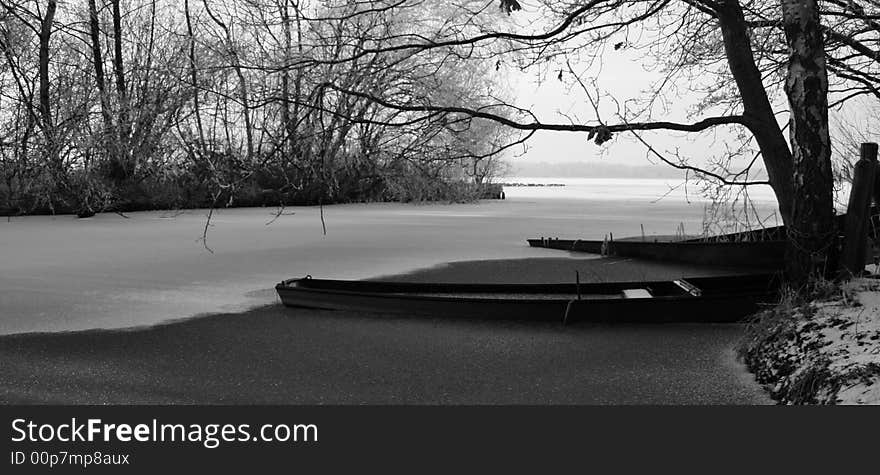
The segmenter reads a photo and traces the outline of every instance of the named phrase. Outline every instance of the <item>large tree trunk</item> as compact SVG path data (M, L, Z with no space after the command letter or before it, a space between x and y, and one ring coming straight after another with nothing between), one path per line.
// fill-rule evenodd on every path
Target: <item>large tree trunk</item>
M719 6L718 17L721 28L727 61L743 101L744 110L743 114L746 119L748 128L752 132L761 151L768 177L777 199L783 222L787 225L791 218L794 192L791 181L792 171L792 156L782 132L778 124L754 58L742 8L738 0L726 0Z
M791 217L787 225L789 246L787 260L789 276L798 282L817 274L831 276L836 269L836 230L833 207L833 178L830 159L831 151L828 124L828 85L823 36L821 32L817 0L781 0L784 30L789 52L788 72L785 87L791 112L790 123L790 140L794 162L792 184L794 195Z

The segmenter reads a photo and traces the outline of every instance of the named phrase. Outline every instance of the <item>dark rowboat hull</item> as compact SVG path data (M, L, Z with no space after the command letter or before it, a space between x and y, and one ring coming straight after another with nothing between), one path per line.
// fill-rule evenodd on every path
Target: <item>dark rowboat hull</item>
M784 264L785 241L719 242L691 241L663 242L654 242L630 240L607 242L591 240L544 239L528 239L529 246L580 252L601 254L604 244L606 249L604 254L616 256L710 265L741 267L781 268Z
M755 230L669 242L651 242L628 238L609 242L603 251L603 240L537 239L528 239L529 246L580 252L611 255L615 256L721 266L778 269L783 269L786 243L786 229L783 225ZM873 207L869 214L869 237L875 241L880 241L880 209ZM844 229L846 214L836 216L838 229Z
M277 285L276 290L284 305L294 307L463 318L531 320L558 322L736 322L759 310L761 306L775 301L778 281L773 275L761 274L687 279L683 281L667 281L576 284L434 284L328 280L307 278L287 280ZM623 292L637 296L624 297Z

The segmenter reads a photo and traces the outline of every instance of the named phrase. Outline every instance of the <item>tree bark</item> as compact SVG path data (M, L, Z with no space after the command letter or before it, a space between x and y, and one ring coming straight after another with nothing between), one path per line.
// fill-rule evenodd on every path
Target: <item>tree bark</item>
M766 93L761 74L756 65L742 8L738 0L727 0L719 6L718 16L728 64L733 75L742 99L747 126L754 136L760 149L770 182L777 199L783 222L787 224L791 218L794 193L791 180L792 172L792 156L787 143L775 117L774 111Z
M833 207L833 178L831 166L831 151L828 124L828 83L825 59L824 40L821 30L818 4L816 0L782 0L781 5L784 31L789 51L788 69L785 90L791 111L790 122L790 140L793 158L792 188L796 198L792 203L792 214L787 226L789 246L786 259L790 278L796 281L804 281L815 275L830 277L836 270L836 242L837 233Z

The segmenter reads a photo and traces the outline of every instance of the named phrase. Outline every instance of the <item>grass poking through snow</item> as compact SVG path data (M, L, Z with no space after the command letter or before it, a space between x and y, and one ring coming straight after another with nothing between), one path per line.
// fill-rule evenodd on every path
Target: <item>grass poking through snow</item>
M824 281L815 282L807 289L784 291L779 304L756 315L750 323L739 349L740 355L760 383L766 386L774 399L783 404L880 404L880 280L864 278L841 284Z

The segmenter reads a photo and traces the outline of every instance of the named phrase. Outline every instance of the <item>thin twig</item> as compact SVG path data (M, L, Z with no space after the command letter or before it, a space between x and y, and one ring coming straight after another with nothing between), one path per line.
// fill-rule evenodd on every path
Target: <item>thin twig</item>
M211 225L211 221L213 214L215 208L219 197L221 192L216 192L213 194L213 198L211 206L209 210L203 231L202 237L197 240L202 242L205 249L209 251L212 255L215 252L208 246L207 242L207 238L208 230Z
M322 226L323 234L325 237L327 235L326 222L325 224L323 205L322 201L323 200L319 201L319 205L320 217Z
M279 205L278 209L273 215L272 219L264 224L267 226L272 224L278 219L282 216L295 215L295 212L284 213L285 205L282 201Z

